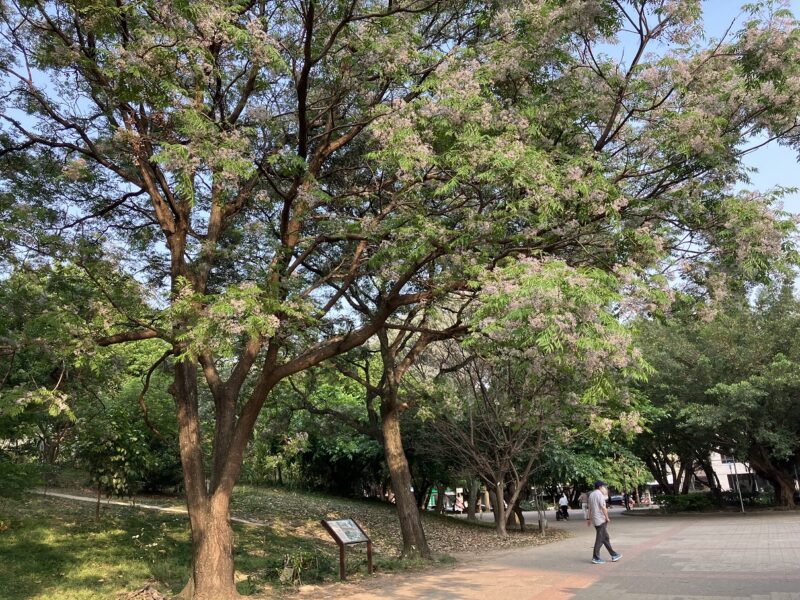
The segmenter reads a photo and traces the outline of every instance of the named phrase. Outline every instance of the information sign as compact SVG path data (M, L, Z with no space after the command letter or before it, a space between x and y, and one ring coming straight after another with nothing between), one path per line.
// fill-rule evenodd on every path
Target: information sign
M339 546L340 552L340 579L344 581L346 577L345 568L345 547L352 544L363 543L367 544L368 571L371 575L373 571L372 560L372 543L369 537L359 525L353 519L330 520L332 521L323 520L320 522L334 539Z
M326 521L331 530L342 544L349 544L367 542L368 538L358 525L351 519L345 519L341 520Z

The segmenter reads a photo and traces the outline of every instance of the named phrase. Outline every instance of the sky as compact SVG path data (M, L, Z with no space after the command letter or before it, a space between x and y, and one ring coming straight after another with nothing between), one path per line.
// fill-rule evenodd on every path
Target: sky
M751 182L748 188L763 191L779 186L800 188L800 168L797 151L773 143L747 156L744 161L747 166L754 167L758 171L751 174ZM719 37L741 11L740 7L747 2L743 0L703 0L705 28L708 37ZM796 214L800 214L800 190L785 197L783 201L785 209ZM787 3L795 16L800 17L800 0L791 0Z

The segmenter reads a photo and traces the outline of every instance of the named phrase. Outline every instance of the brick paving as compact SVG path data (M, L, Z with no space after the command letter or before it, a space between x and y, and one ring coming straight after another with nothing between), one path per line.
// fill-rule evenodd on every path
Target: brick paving
M357 583L312 588L301 591L299 598L345 598L349 600L408 599L443 600L589 600L800 600L800 511L678 517L642 517L618 515L613 512L609 529L614 549L624 555L620 562L595 565L590 563L594 533L580 518L566 523L553 523L552 527L563 527L574 532L571 539L543 546L469 557L453 568L415 575L385 575Z

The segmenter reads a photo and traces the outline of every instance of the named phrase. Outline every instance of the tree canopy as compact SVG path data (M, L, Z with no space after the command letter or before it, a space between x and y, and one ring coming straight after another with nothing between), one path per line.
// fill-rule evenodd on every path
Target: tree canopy
M500 4L475 0L193 1L36 1L5 3L0 24L0 228L11 266L61 263L80 268L109 307L86 314L80 343L102 348L157 339L166 342L162 361L172 369L180 451L194 544L193 573L186 591L198 599L235 597L228 503L260 413L283 380L366 344L372 337L415 326L414 317L467 302L491 284L494 272L518 261L543 298L552 292L551 277L603 279L606 292L582 297L610 315L655 310L676 281L718 293L720 280L767 279L777 263L792 257L793 221L775 206L773 194L736 191L734 184L747 178L741 159L764 139L790 143L797 138L799 75L797 21L774 1L753 6L740 28L717 40L703 40L700 0L517 0ZM608 318L582 330L582 351L616 344L595 326L611 328ZM558 346L560 323L535 341ZM203 398L211 400L213 419L203 419Z

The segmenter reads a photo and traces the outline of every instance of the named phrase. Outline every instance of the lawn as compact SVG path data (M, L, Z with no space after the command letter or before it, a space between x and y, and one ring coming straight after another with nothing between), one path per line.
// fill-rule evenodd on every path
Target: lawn
M187 517L134 508L104 505L99 523L94 518L94 504L31 495L13 499L0 497L0 599L75 600L112 598L150 583L166 595L179 592L189 573L190 552ZM252 594L271 589L281 591L299 583L334 582L338 576L338 550L318 523L321 518L349 517L358 520L374 540L376 572L420 567L419 563L398 562L399 528L393 507L375 502L349 500L318 495L243 486L237 489L232 514L265 522L267 526L235 524L237 581L241 594ZM425 514L425 527L438 563L453 562L449 555L509 546L539 544L563 537L564 533L555 529L544 539L536 533L514 533L507 539L499 539L490 528L451 518ZM348 547L348 575L363 576L367 571L364 545ZM159 504L182 504L178 498L161 500Z

